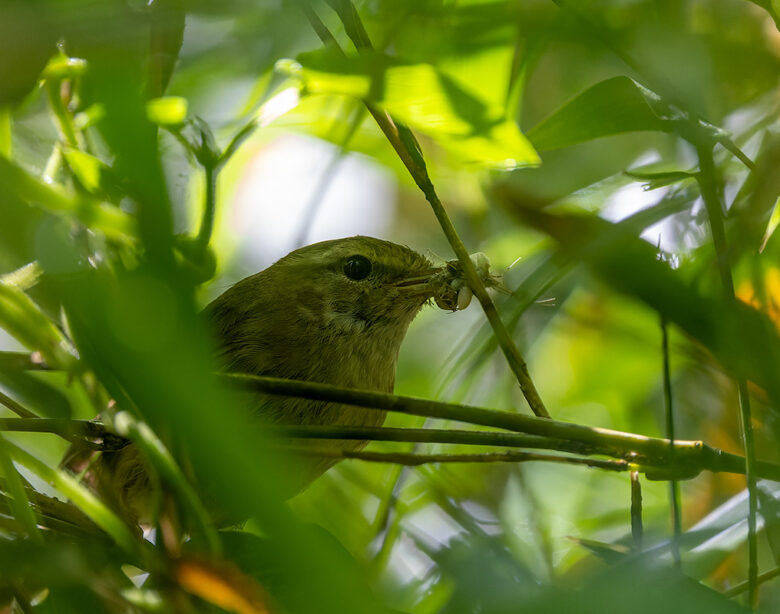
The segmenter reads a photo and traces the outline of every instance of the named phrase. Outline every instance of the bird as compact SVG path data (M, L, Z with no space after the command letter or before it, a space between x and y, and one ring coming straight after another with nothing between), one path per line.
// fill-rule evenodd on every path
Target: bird
M405 246L365 235L313 243L295 250L262 271L237 282L203 309L202 318L213 337L215 361L220 371L301 380L389 393L393 391L400 348L411 322L426 303L433 299L440 308L455 311L467 304L470 292L464 294L458 267L452 263L436 267L428 258ZM243 396L247 411L269 424L286 425L382 426L386 412L337 403L287 397L268 396L249 391ZM105 452L97 470L97 490L135 522L148 516L150 479L141 454L132 444L114 452ZM302 459L284 494L291 498L339 461L332 454ZM357 440L307 441L309 449L353 451L363 448L368 442Z

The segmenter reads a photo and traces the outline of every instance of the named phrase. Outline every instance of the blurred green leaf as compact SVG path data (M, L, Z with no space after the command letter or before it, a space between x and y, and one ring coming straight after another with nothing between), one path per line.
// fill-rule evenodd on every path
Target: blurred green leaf
M670 122L657 114L647 100L652 94L627 77L615 77L596 84L580 94L528 131L527 136L537 150L544 151L565 147L615 134L639 131L671 131Z
M691 172L679 171L657 172L642 172L635 169L630 171L625 171L626 175L632 178L648 182L642 187L646 190L653 190L680 182L689 179L695 179L696 174Z
M0 106L0 155L10 158L12 151L12 118L9 108Z
M41 416L56 418L70 418L74 412L69 399L60 389L46 381L45 377L0 364L0 384L24 406Z
M73 173L86 191L95 197L115 203L119 202L124 195L118 181L110 167L93 155L70 147L63 147L63 155Z
M15 518L20 523L27 537L36 542L41 543L42 537L35 516L25 492L23 483L13 463L6 447L6 440L0 433L0 469L8 486L8 491L11 496L11 508Z
M277 64L277 70L300 79L306 93L315 94L338 94L358 98L383 109L411 127L424 133L466 161L493 168L506 169L539 163L538 156L514 122L506 116L505 109L487 103L465 91L450 78L429 64L406 64L379 53L363 53L359 56L343 57L331 49L300 55L297 62L286 60Z
M738 548L745 544L748 536L747 518L748 512L748 497L746 489L725 502L685 532L683 563L685 572L695 578L704 579ZM780 502L780 485L766 481L759 481L758 486L763 498L771 500L775 506ZM765 504L759 510L759 531L767 530L767 525L777 526L776 507L773 509Z
M780 223L780 197L778 197L772 210L772 212L768 222L766 230L762 239L759 251L763 251L765 248L769 240L772 236Z
M186 120L188 112L188 101L183 97L169 97L154 98L147 102L146 108L148 117L150 121L156 124L167 127L177 127L183 124Z
M78 112L74 117L74 123L75 127L82 131L98 123L105 116L105 109L103 105L99 103L96 103L91 105L82 111Z
M0 107L16 104L34 87L48 59L54 52L58 34L57 29L51 18L51 14L46 2L29 2L25 0L2 0L0 11L3 17L0 21Z
M286 564L284 553L286 546L284 542L273 538L262 538L249 533L234 531L223 532L222 537L226 555L244 571L259 581L283 611L299 612L303 613L321 610L320 594L338 595L342 612L388 612L368 589L364 573L340 543L322 528L312 525L300 527L306 539L314 550L329 551L332 564L338 566L341 571L338 575L323 574L315 560L301 560L296 568ZM312 592L299 591L300 576L306 576L314 588ZM369 611L365 609L367 604L372 604Z
M26 347L31 350L40 352L46 362L53 367L63 369L67 371L73 368L76 360L68 349L69 345L59 329L40 310L35 304L24 292L12 285L0 282L0 327L7 331Z
M54 486L76 505L79 509L102 529L126 552L132 554L138 553L140 549L140 543L133 535L127 525L92 492L74 478L60 469L53 469L26 451L12 443L6 442L8 453L17 463L48 483Z
M131 216L117 208L69 194L59 186L47 184L33 177L20 167L3 157L0 157L0 182L9 192L28 204L40 207L53 213L66 214L75 218L92 228L102 232L109 238L126 241L135 235L135 222Z
M772 399L780 403L780 384L774 371L774 365L780 364L780 337L772 322L761 313L745 304L706 296L685 282L680 274L658 259L655 247L637 237L623 225L610 223L595 217L579 215L553 215L528 209L517 209L527 222L556 239L564 251L581 258L617 290L642 301L705 345L719 360L737 376L754 382L766 390Z
M147 88L152 96L161 96L165 91L172 76L183 40L185 25L185 13L183 0L156 0L149 5L150 33L149 71Z
M43 77L49 79L55 79L59 80L77 77L84 75L87 69L87 65L86 61L80 58L69 57L63 54L59 54L50 59L43 72Z
M78 543L53 535L42 544L21 541L0 540L0 575L4 580L26 588L33 594L48 586L50 593L34 610L44 612L105 612L106 608L93 591L99 585L108 586L108 580L120 586L132 587L130 580L119 571L119 565L127 560L126 554L115 548L106 548L105 543L98 541L82 540Z
M626 563L590 574L581 580L580 586L574 590L559 586L543 587L541 597L524 604L523 611L541 614L549 612L576 612L584 614L621 614L629 610L635 614L657 614L661 612L706 612L710 614L734 614L747 612L747 610L711 589L666 566L648 565L640 563Z

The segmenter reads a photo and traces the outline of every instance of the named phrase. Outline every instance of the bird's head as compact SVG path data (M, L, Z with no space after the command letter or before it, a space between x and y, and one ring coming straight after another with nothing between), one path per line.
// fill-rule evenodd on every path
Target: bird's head
M391 242L364 236L325 241L298 249L281 259L268 270L276 277L287 280L286 286L295 289L296 303L303 309L321 315L323 324L344 332L367 332L371 329L401 328L402 333L422 306L435 292L434 278L443 269L434 266L427 258L408 248Z

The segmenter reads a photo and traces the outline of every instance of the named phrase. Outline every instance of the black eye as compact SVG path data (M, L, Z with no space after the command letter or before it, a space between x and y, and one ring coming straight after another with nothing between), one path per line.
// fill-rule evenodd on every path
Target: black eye
M371 262L365 257L361 255L354 255L347 259L344 265L343 272L349 278L353 280L361 280L366 278L370 274L372 267Z

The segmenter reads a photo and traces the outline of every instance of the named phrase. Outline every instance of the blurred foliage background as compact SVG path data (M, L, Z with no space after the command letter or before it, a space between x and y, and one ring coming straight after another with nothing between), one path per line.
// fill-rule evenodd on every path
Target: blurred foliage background
M494 297L553 419L653 436L698 440L735 455L749 456L777 463L780 272L778 239L780 7L770 0L430 0L285 2L258 0L3 0L0 6L0 399L4 430L0 442L0 609L10 612L516 612L778 611L776 571L780 559L779 490L775 481L704 471L679 483L638 477L633 492L629 474L560 463L436 463L413 466L345 460L288 503L275 494L281 454L232 410L232 392L212 381L208 339L196 318L200 308L235 282L303 244L357 233L386 238L446 260L453 253L429 205L368 110L388 114L416 134L434 186L469 252L484 251L513 294ZM477 304L461 314L426 308L411 327L398 364L396 394L528 413L528 408ZM93 419L112 400L129 414L121 433L144 443L177 514L141 539L59 464L73 436L18 431L14 419ZM238 530L215 532L184 474L215 484L224 504L254 519ZM373 442L367 450L438 454L496 450L455 444ZM390 414L388 426L452 428L451 421ZM170 452L153 456L158 436Z

